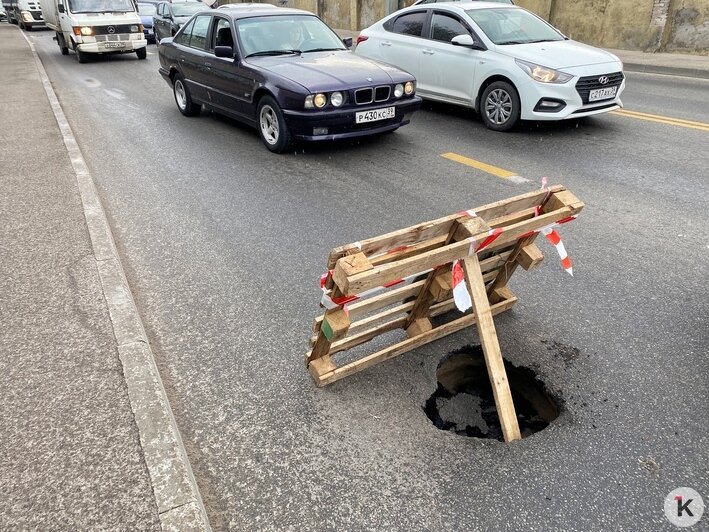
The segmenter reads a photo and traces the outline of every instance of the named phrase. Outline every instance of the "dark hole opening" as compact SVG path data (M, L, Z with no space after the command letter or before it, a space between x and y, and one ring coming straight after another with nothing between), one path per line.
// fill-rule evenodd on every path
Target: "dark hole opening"
M437 372L438 387L424 405L424 411L437 428L470 437L504 440L482 349L480 345L469 345L445 358L439 364ZM547 391L543 382L539 380L533 371L524 367L517 367L505 360L504 364L522 436L526 437L546 428L552 421L558 417L561 409L560 403Z

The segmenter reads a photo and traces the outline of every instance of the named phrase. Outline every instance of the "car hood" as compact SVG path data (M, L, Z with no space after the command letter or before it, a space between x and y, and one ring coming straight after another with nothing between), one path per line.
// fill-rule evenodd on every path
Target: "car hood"
M174 17L174 22L181 25L186 23L191 17L191 15L187 16L178 16Z
M496 51L504 55L556 69L570 68L614 62L619 62L618 56L600 49L571 40L558 41L512 45L497 46Z
M403 81L402 76L406 79L414 79L399 69L358 56L347 50L337 52L306 52L299 56L293 55L252 57L247 60L278 75L282 76L313 91L339 90L345 88L386 84Z
M140 15L141 21L142 24L147 27L152 27L153 21L152 16Z

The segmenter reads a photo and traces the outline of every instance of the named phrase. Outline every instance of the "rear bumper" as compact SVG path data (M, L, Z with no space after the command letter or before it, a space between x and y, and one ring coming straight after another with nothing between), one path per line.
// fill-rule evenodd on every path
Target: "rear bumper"
M283 110L284 116L289 129L293 137L297 139L310 141L333 140L358 137L391 131L409 123L411 115L421 107L421 97L415 96L402 100L340 110L312 111L303 111ZM393 106L395 110L394 118L360 124L355 124L355 113L365 111L380 109ZM323 132L326 127L327 133Z

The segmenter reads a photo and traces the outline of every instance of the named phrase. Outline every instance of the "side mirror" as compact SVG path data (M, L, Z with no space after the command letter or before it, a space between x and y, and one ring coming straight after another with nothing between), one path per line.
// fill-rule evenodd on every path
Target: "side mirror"
M234 49L230 46L215 46L214 52L216 57L227 58L234 58Z
M65 13L65 9L63 4L59 3L58 5L57 3L57 9L59 13Z
M343 44L348 48L348 49L352 47L353 43L353 39L350 37L342 39Z
M463 34L454 37L451 41L451 44L455 46L460 46L478 50L484 50L485 48L476 43L472 36L467 34Z

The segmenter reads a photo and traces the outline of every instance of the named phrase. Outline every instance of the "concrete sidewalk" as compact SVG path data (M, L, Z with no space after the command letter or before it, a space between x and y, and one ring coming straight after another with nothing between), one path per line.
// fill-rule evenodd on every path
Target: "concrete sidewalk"
M694 55L671 53L650 53L625 50L607 49L618 56L624 64L624 70L631 72L641 72L709 79L709 56ZM352 37L355 41L360 32L347 30L335 30L341 38Z
M91 176L42 67L19 28L4 23L0 25L0 191L0 402L3 412L0 439L0 529L124 530L209 529L189 468L180 453L181 445L168 408L162 401L164 395L139 318L135 310Z

